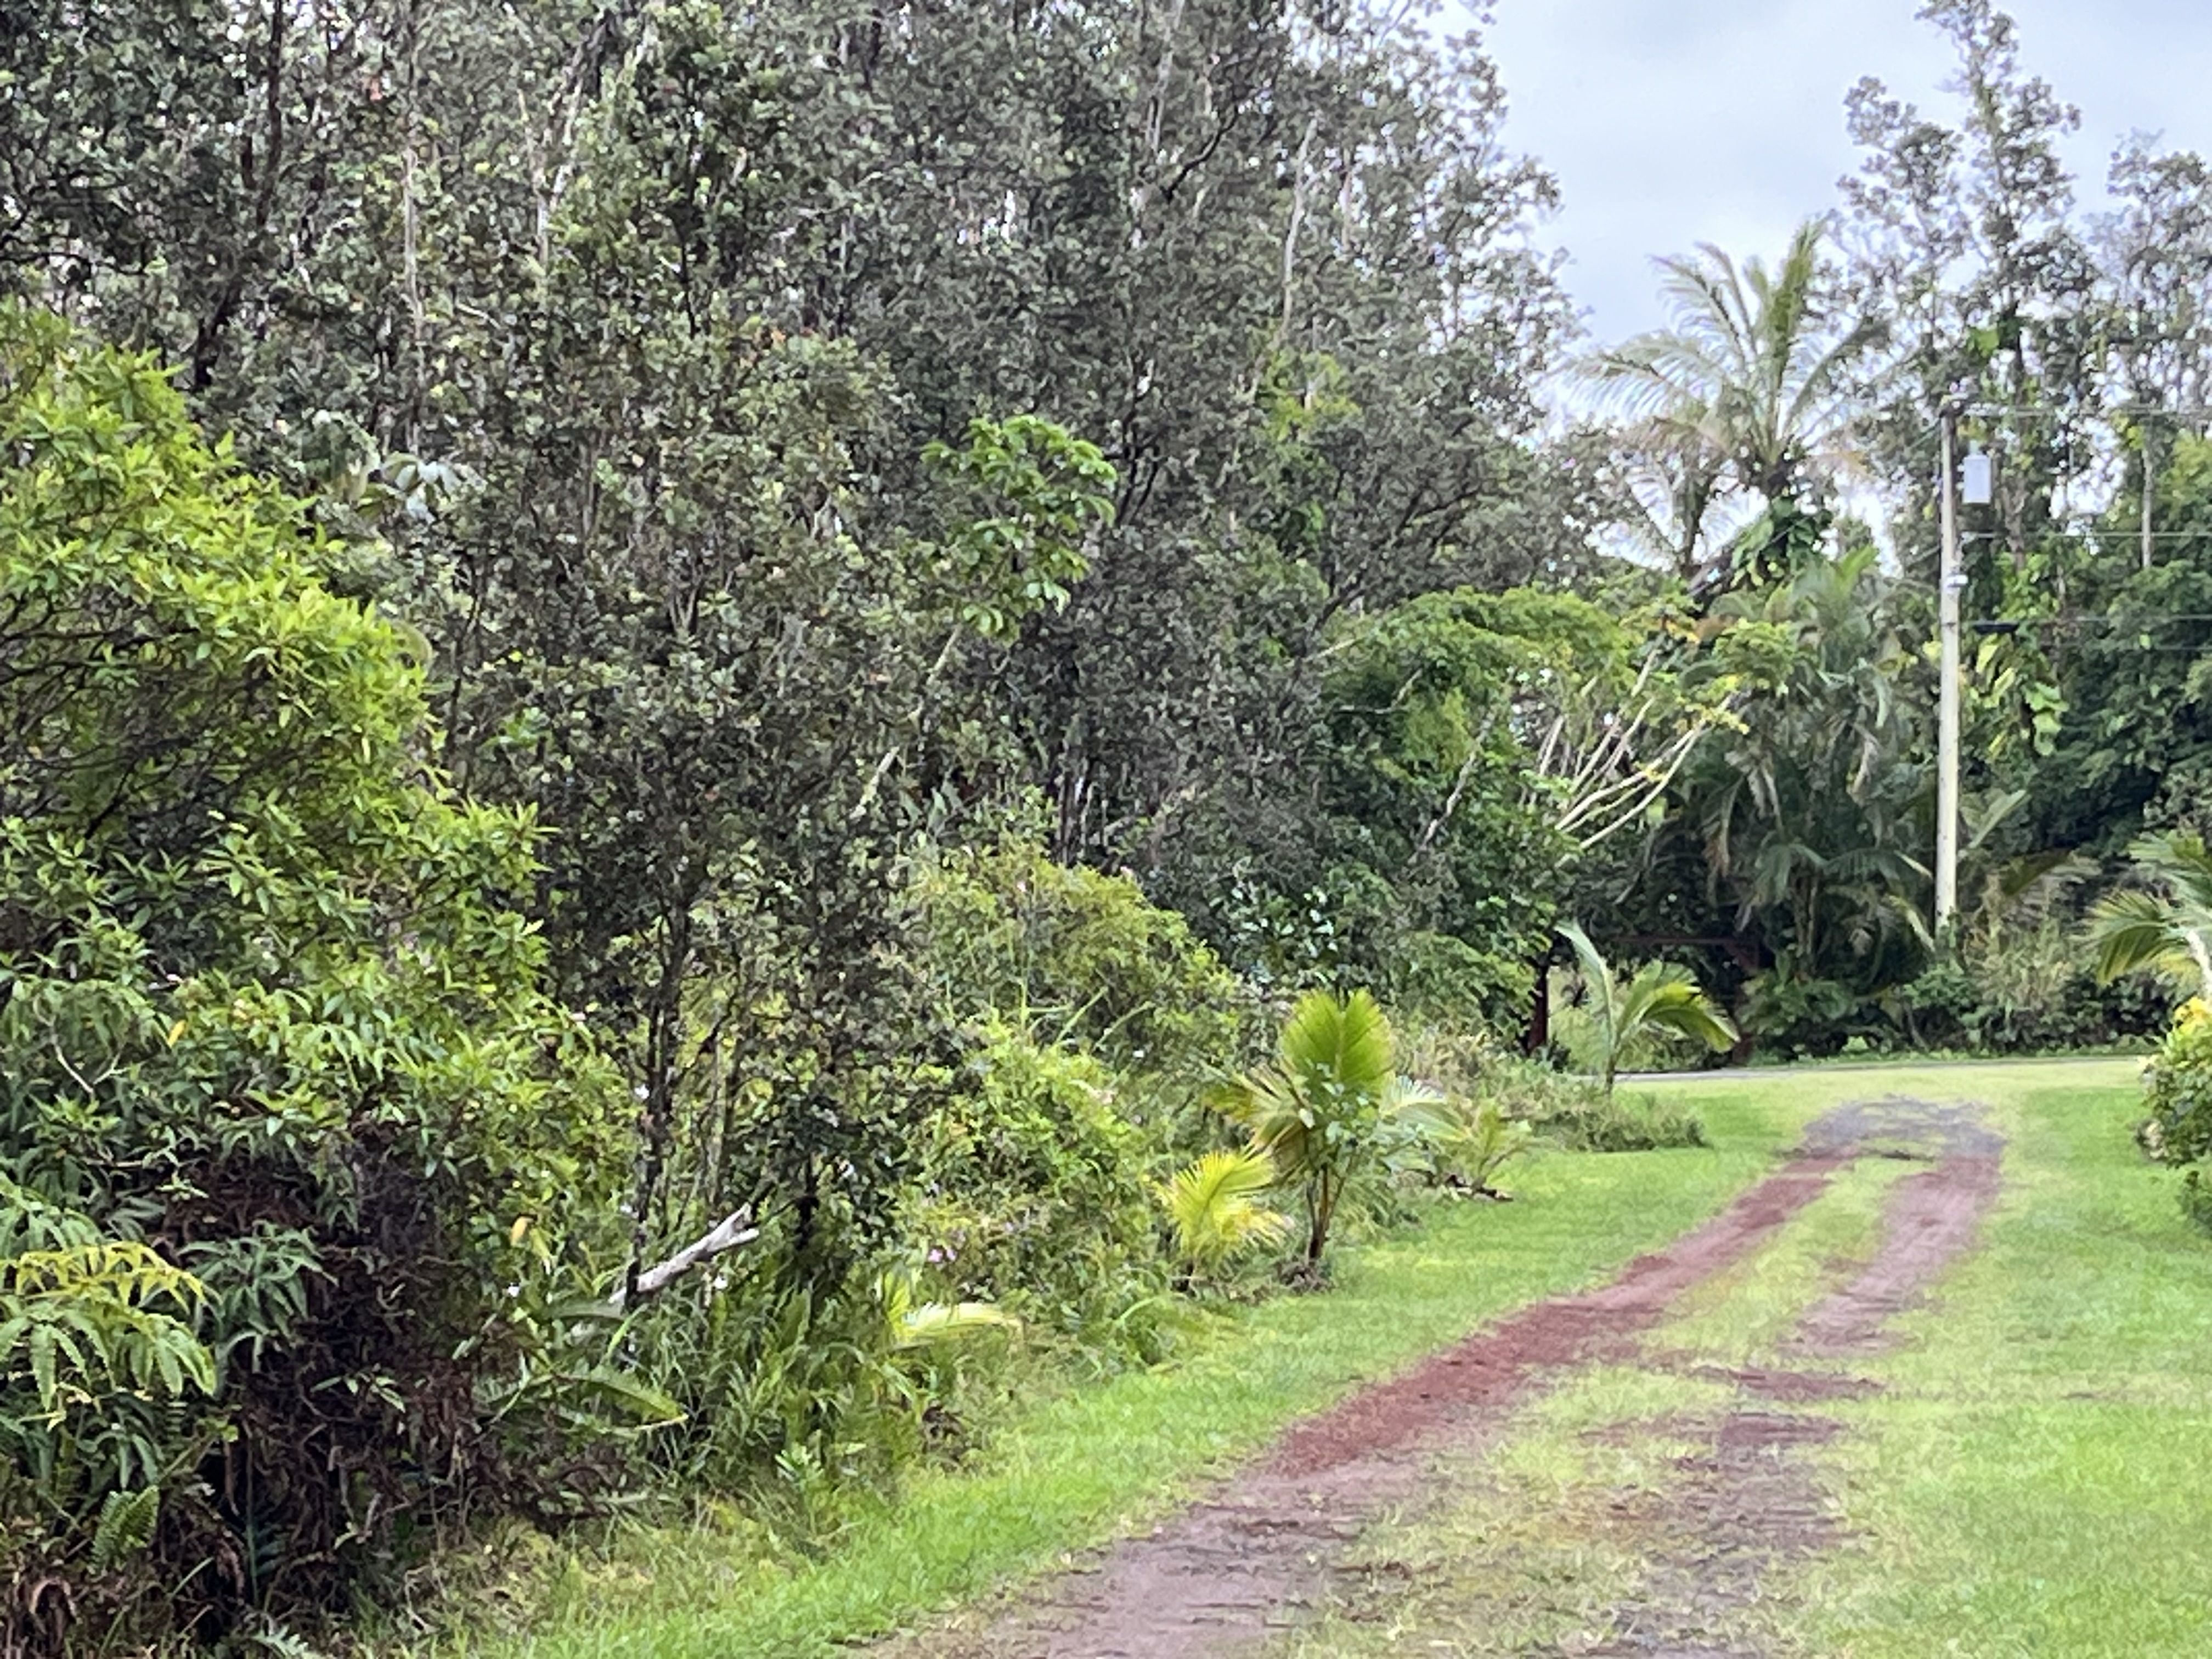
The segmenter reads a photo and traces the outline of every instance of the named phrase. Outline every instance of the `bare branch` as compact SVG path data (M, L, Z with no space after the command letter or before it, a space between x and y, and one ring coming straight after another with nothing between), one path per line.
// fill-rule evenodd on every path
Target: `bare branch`
M752 1210L748 1206L733 1212L712 1229L661 1262L637 1274L634 1297L627 1285L618 1285L609 1299L617 1310L652 1296L701 1264L759 1237L759 1229L752 1224Z

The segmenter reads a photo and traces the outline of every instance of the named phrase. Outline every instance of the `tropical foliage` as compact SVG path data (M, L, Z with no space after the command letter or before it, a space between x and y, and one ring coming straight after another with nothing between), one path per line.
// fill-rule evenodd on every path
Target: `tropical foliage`
M1633 1039L1650 1032L1670 1030L1719 1052L1735 1044L1739 1032L1698 987L1688 970L1668 962L1646 963L1624 982L1619 980L1600 951L1579 926L1568 922L1559 929L1573 951L1583 979L1584 994L1597 1026L1601 1077L1605 1094L1613 1095L1621 1055Z
M1269 1159L1282 1182L1297 1192L1305 1217L1303 1258L1310 1269L1318 1269L1341 1206L1360 1185L1383 1172L1395 1149L1418 1134L1418 1115L1431 1103L1431 1093L1398 1074L1394 1036L1380 1005L1362 989L1345 997L1319 990L1301 997L1284 1027L1274 1059L1225 1086L1216 1097L1221 1111L1247 1133L1251 1151Z
M2088 939L2095 946L2097 973L2106 981L2136 969L2155 966L2192 981L2197 996L2212 1000L2212 856L2201 836L2182 831L2140 837L2129 849L2139 871L2164 890L2124 890L2100 900L2092 913Z
M1555 185L1503 142L1504 91L1480 44L1397 6L1034 7L939 0L889 21L821 4L22 0L0 22L0 1601L9 1650L295 1643L326 1633L478 1526L735 1504L811 1539L909 1460L961 1449L1026 1381L1159 1359L1183 1291L1256 1292L1284 1248L1310 1279L1349 1224L1386 1225L1430 1191L1488 1192L1528 1138L1585 1151L1693 1141L1700 1129L1610 1097L1625 1055L1663 1040L1771 1056L1908 1046L2051 1048L2165 1037L2147 1140L2193 1161L2203 1019L2169 1025L2171 968L2211 990L2212 678L2211 169L2139 140L2115 157L2110 215L2082 215L2061 142L2071 118L1988 0L1929 7L1960 68L1955 112L1860 83L1846 111L1862 167L1773 261L1708 247L1662 263L1667 328L1586 349L1557 263L1534 249ZM1964 909L1934 927L1936 450L1945 412L1995 461L1995 501L1966 509ZM1586 423L1555 422L1548 380L1572 368L1603 393ZM1563 917L1585 1006L1547 1025ZM1579 1021L1595 1082L1547 1064Z
M1261 1202L1261 1196L1276 1184L1276 1171L1270 1155L1247 1148L1227 1148L1210 1152L1178 1171L1159 1187L1159 1196L1175 1235L1176 1251L1187 1275L1193 1277L1218 1271L1231 1257L1251 1248L1279 1243L1291 1231L1288 1218Z
M321 581L331 556L298 502L248 477L199 439L162 372L147 360L76 350L64 326L15 309L0 313L0 1176L8 1202L6 1419L27 1505L6 1534L13 1562L114 1560L109 1499L140 1492L158 1528L132 1527L158 1569L115 1593L182 1633L210 1633L276 1590L307 1600L343 1594L350 1564L483 1491L528 1483L554 1415L590 1408L555 1389L504 1414L487 1404L564 1340L549 1310L617 1265L619 1107L614 1078L542 986L544 947L518 907L531 890L533 834L527 812L459 800L434 771L422 671L405 633Z

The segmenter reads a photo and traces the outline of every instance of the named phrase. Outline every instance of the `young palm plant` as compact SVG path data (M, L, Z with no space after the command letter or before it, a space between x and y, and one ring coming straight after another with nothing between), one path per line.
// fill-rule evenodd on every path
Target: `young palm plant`
M1159 1185L1158 1191L1176 1236L1184 1285L1216 1271L1243 1249L1279 1243L1290 1232L1290 1219L1261 1201L1261 1195L1276 1183L1276 1171L1272 1159L1266 1152L1246 1148L1219 1150L1206 1153Z
M1728 1048L1738 1039L1736 1028L1702 991L1686 969L1663 962L1648 963L1625 984L1619 982L1602 955L1580 927L1569 923L1559 929L1575 953L1599 1033L1603 1087L1607 1097L1612 1096L1622 1053L1637 1036L1668 1030L1703 1042L1716 1052Z
M2212 854L2201 836L2180 831L2138 837L2129 851L2140 872L2163 884L2164 893L2134 890L2110 895L2092 908L2088 938L2096 953L2095 972L2106 982L2136 969L2154 966L2197 979L2200 995L2212 1003Z
M1309 1271L1317 1270L1346 1193L1383 1161L1390 1143L1402 1129L1410 1134L1412 1115L1433 1104L1433 1096L1396 1073L1393 1035L1382 1009L1369 992L1358 991L1344 999L1317 990L1301 999L1283 1030L1275 1060L1227 1085L1216 1098L1220 1109L1247 1130L1250 1150L1270 1158L1281 1182L1301 1189L1306 1224L1304 1257Z

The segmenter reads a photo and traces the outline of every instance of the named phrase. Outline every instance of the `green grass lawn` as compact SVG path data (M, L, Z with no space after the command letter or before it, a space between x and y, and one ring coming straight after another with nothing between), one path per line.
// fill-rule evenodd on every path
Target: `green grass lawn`
M1931 1654L2133 1659L2212 1654L2212 1240L2188 1227L2175 1206L2175 1177L2144 1164L2129 1138L2141 1109L2133 1087L2075 1087L2025 1073L2014 1088L1991 1091L1997 1121L2011 1139L2005 1194L1987 1232L1987 1248L1960 1267L1936 1305L1904 1322L1911 1340L1874 1368L1887 1392L1845 1413L1856 1431L1833 1450L1833 1473L1856 1544L1809 1576L1806 1591L1816 1648L1864 1659L1917 1659Z
M1880 1382L1880 1395L1806 1407L1844 1425L1836 1442L1804 1453L1805 1478L1843 1522L1832 1547L1773 1565L1756 1595L1723 1620L1737 1651L1884 1659L1938 1656L2204 1656L2212 1644L2212 1249L2179 1216L2172 1175L2145 1165L2133 1148L2134 1060L1712 1074L1656 1086L1667 1103L1705 1121L1711 1149L1606 1157L1547 1155L1520 1168L1514 1205L1440 1206L1418 1228L1351 1251L1334 1291L1275 1300L1220 1320L1169 1364L1032 1402L963 1468L923 1473L810 1564L763 1550L757 1528L629 1532L612 1551L541 1576L556 1589L523 1637L477 1638L476 1645L554 1658L601 1653L704 1659L817 1655L1026 1578L1173 1507L1206 1478L1263 1445L1284 1424L1536 1297L1594 1282L1718 1209L1831 1104L1883 1094L1977 1101L2007 1139L2004 1189L1978 1252L1956 1266L1889 1352L1827 1363ZM1870 1157L1852 1165L1771 1242L1691 1293L1646 1346L1650 1361L1588 1369L1522 1408L1489 1445L1452 1454L1422 1512L1371 1528L1340 1607L1277 1645L1297 1656L1570 1651L1620 1638L1622 1608L1674 1595L1662 1500L1699 1444L1696 1425L1742 1401L1710 1368L1771 1363L1801 1311L1876 1247L1890 1187L1921 1165Z
M1736 1076L1667 1085L1667 1097L1706 1111L1796 1116L1811 1105L1876 1093L1977 1100L2008 1139L2004 1189L1978 1252L1955 1267L1888 1352L1820 1364L1880 1382L1878 1395L1791 1407L1839 1420L1841 1437L1805 1455L1805 1480L1836 1507L1842 1534L1817 1553L1772 1564L1753 1596L1691 1613L1701 1636L1729 1650L1829 1658L2142 1659L2212 1653L2212 1536L2203 1495L2212 1489L2212 1244L2179 1216L2172 1177L2141 1160L2129 1134L2140 1110L2131 1061ZM1808 1361L1777 1353L1798 1313L1875 1248L1887 1189L1916 1166L1870 1158L1855 1164L1765 1249L1698 1288L1647 1346L1648 1363L1590 1370L1522 1410L1494 1445L1443 1461L1435 1502L1411 1519L1371 1529L1338 1607L1279 1646L1305 1659L1404 1652L1474 1654L1571 1651L1668 1629L1668 1613L1694 1606L1667 1518L1688 1480L1682 1460L1711 1454L1699 1427L1747 1401L1706 1367Z
M1711 1149L1604 1156L1541 1155L1513 1169L1514 1203L1437 1205L1419 1226L1346 1253L1336 1288L1322 1295L1279 1297L1229 1317L1169 1364L1044 1400L1018 1413L966 1467L912 1478L895 1502L859 1519L818 1563L796 1565L763 1551L759 1533L744 1527L629 1533L603 1559L576 1558L532 1577L554 1587L520 1637L455 1638L456 1645L558 1659L602 1653L704 1659L817 1655L1055 1565L1071 1551L1100 1541L1173 1507L1207 1476L1265 1444L1283 1425L1535 1297L1592 1283L1714 1212L1793 1142L1806 1111L1746 1102L1724 1091L1710 1097Z

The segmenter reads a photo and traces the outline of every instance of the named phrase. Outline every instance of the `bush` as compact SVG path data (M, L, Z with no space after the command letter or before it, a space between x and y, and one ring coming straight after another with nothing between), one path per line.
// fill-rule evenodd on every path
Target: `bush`
M1151 1076L1172 1093L1193 1096L1212 1074L1235 1064L1245 1036L1249 996L1179 915L1151 903L1132 878L1055 864L1036 844L1011 835L993 848L943 852L918 872L913 890L921 922L922 969L943 1006L961 1021L986 1010L1096 1052L1110 1067Z
M2020 951L1984 957L1971 963L1947 963L1935 965L1894 993L1893 1003L1903 1036L1916 1048L2006 1054L2080 1050L2154 1038L2166 1021L2170 998L2154 974L2132 973L2103 984L2069 939L2028 961Z
M902 1231L924 1258L924 1285L952 1299L985 1299L1000 1304L1036 1326L1074 1335L1097 1333L1164 1282L1144 1137L1117 1111L1113 1081L1097 1060L1077 1050L1038 1042L1018 1027L994 1018L983 1024L959 1089L926 1127L915 1190Z
M1522 1018L1531 1002L1534 970L1524 961L1480 951L1455 937L1417 930L1399 936L1385 954L1391 1006L1413 1019L1503 1036Z
M2180 1010L2145 1074L2149 1115L2138 1134L2153 1158L2178 1165L2196 1164L2212 1152L2212 1011L2202 1000L2192 1000Z
M1594 1152L1632 1152L1707 1146L1701 1121L1693 1115L1666 1110L1652 1100L1601 1097L1594 1100L1562 1102L1528 1120L1533 1131L1569 1150Z
M1652 1102L1607 1097L1595 1079L1562 1073L1538 1060L1504 1052L1485 1036L1431 1030L1408 1045L1408 1060L1415 1073L1449 1097L1495 1108L1506 1121L1525 1122L1536 1137L1571 1151L1619 1152L1706 1145L1702 1123L1692 1115L1664 1110Z
M405 634L324 588L300 506L238 471L194 434L168 381L150 362L82 349L51 319L0 312L0 1161L9 1293L79 1309L116 1339L168 1345L145 1376L114 1346L29 1346L0 1368L0 1577L54 1579L46 1606L102 1616L115 1634L216 1636L252 1613L344 1606L351 1578L475 1498L515 1497L550 1446L558 1390L515 1395L521 1376L562 1374L551 1307L585 1288L612 1254L623 1103L566 1014L538 992L539 944L512 904L533 879L529 821L459 802L428 769L422 676ZM189 1316L205 1370L163 1332ZM86 1409L55 1414L57 1388Z

